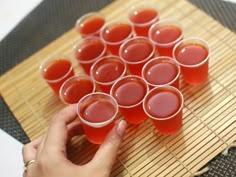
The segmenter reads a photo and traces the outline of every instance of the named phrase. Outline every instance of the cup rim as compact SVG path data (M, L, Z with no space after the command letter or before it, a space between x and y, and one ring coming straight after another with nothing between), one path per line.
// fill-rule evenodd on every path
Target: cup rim
M158 21L151 26L148 32L148 36L149 38L155 45L163 47L168 47L173 45L181 40L184 36L184 32L182 24L176 19L172 18L165 18L167 19L163 19ZM161 43L157 42L152 39L152 32L157 25L162 25L165 24L169 24L173 25L177 27L181 30L181 34L178 38L171 42L167 43Z
M179 77L181 72L180 70L180 66L173 58L166 56L160 56L156 57L150 60L146 63L145 64L142 68L141 75L142 73L142 78L144 78L144 79L150 86L155 87L163 85L170 85L174 83ZM165 60L167 59L169 61L174 63L177 68L177 72L178 72L176 76L169 82L164 84L159 85L151 83L147 80L144 73L147 66L153 62L157 61L158 60L163 60L161 59Z
M107 55L109 56L105 56L101 58L93 63L90 69L90 75L92 79L92 81L93 79L95 83L106 86L107 84L107 86L111 85L118 79L122 77L126 74L127 68L127 66L125 62L121 60L119 56L113 55ZM124 65L124 69L121 75L116 79L114 81L106 82L97 81L94 77L94 75L92 71L96 66L99 62L101 62L105 60L108 60L109 62L109 58L115 59Z
M128 13L128 20L135 26L142 27L150 25L155 22L159 20L160 18L160 10L154 3L148 2L141 2L137 4L132 6L130 9ZM151 20L145 23L137 23L133 22L130 18L130 15L136 10L141 9L146 7L150 7L149 8L155 9L155 10L157 13L157 15Z
M48 57L42 61L39 67L39 70L41 78L48 82L49 83L56 83L61 81L67 77L71 72L72 70L73 72L72 60L67 56L63 54L59 54L55 55ZM46 64L51 61L55 61L58 60L65 60L70 62L70 66L71 65L69 69L62 77L55 79L52 80L44 78L42 72L43 74L43 70L46 68Z
M67 103L62 95L63 94L62 91L63 93L63 88L73 80L78 80L85 79L91 81L91 82L93 85L93 89L91 93L94 93L96 89L96 84L94 82L89 76L85 75L76 75L78 76L73 76L67 79L61 86L59 92L59 96L62 102L67 105L69 105L72 103Z
M88 94L81 98L79 102L77 104L77 114L80 120L81 121L85 124L91 127L96 128L100 128L105 126L112 122L117 117L119 109L118 106L117 102L111 95L101 92L95 92ZM112 103L114 106L116 111L115 112L113 116L109 119L105 121L97 123L91 122L88 121L84 119L81 115L79 111L80 111L80 107L79 106L83 100L89 99L87 98L94 95L101 95L106 97L112 100L113 103Z
M134 33L134 29L133 25L129 20L125 19L115 19L117 20L112 20L108 22L106 22L103 26L100 31L100 35L101 41L102 39L104 43L110 45L117 45L121 44L126 40L132 37ZM120 41L115 42L111 42L104 39L103 32L107 26L111 25L112 24L124 24L122 23L126 24L125 23L129 25L131 28L130 34L124 39Z
M110 91L110 95L115 99L113 95L115 94L113 93L116 85L120 82L127 79L131 79L134 78L142 81L146 87L146 94L145 94L146 96L149 90L149 87L147 82L141 77L136 75L129 75L125 76L121 78L120 78L115 82L114 83L111 88ZM117 102L118 106L121 108L132 108L137 106L141 104L142 104L143 101L145 97L145 95L142 100L135 104L127 106L121 105Z
M154 56L156 50L154 45L149 38L142 36L135 36L135 37L127 39L127 40L122 43L119 49L119 55L121 59L122 60L126 63L130 65L141 64L139 63L144 63L150 59L150 58ZM136 40L145 40L149 42L149 43L152 47L152 51L148 56L148 57L143 60L135 62L128 61L123 58L122 52L122 48L130 42L134 41Z
M92 63L97 60L97 59L101 57L106 53L107 47L103 40L102 41L99 37L93 36L87 36L89 37L81 38L80 38L78 42L75 45L74 43L73 50L73 54L75 58L79 63L84 64L88 64ZM76 57L76 50L77 50L79 45L83 42L89 41L91 40L95 40L100 41L103 45L104 46L103 51L99 54L100 55L90 60L81 60Z
M75 27L77 29L81 22L85 20L87 18L93 16L98 16L104 19L104 22L105 20L106 22L105 17L101 12L96 11L92 11L92 12L87 13L81 16L76 20ZM84 34L80 33L81 35L81 36L85 37L92 36L96 34L99 34L101 29L100 27L100 29L92 33L88 34Z
M208 44L204 39L197 37L190 37L185 39L184 39L178 42L174 47L172 53L173 58L175 59L178 64L182 67L190 68L194 68L198 67L202 65L208 61L210 57L210 49ZM182 63L178 61L177 57L175 55L175 51L179 45L180 45L184 42L190 42L193 41L197 41L199 42L194 42L196 45L196 43L201 44L207 49L208 53L208 54L204 60L203 60L199 63L193 65L189 65L183 64Z
M178 89L172 86L166 85L161 85L163 86L159 86L152 89L147 93L144 99L143 104L143 109L147 116L151 118L151 119L163 121L168 120L174 117L183 109L184 105L184 100L182 92ZM173 114L167 117L163 118L161 118L155 117L148 113L146 109L145 104L147 100L149 95L153 92L159 89L163 89L163 88L171 90L175 90L175 93L178 93L181 103L181 104L178 110Z

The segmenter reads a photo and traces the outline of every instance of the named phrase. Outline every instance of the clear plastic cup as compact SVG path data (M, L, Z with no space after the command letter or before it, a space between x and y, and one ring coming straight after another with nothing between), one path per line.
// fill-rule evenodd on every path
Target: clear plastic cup
M172 57L172 51L176 43L183 39L183 28L179 21L175 19L163 19L153 24L149 30L149 35L148 33L149 38L154 44L156 46L156 50L157 50L160 56L167 56Z
M98 37L89 37L85 38L81 38L73 47L74 55L76 59L81 66L85 72L85 73L89 75L90 73L90 69L93 63L97 60L106 55L107 55L107 48L105 43Z
M157 57L150 60L143 66L142 71L142 76L146 81L149 85L150 90L151 89L162 85L168 85L176 87L178 90L179 88L179 84L180 68L179 64L172 58L165 56L159 56L161 57Z
M91 13L87 13L80 17L76 22L75 27L79 34L84 38L84 37L93 36L98 36L99 38L100 32L100 31L102 27L105 23L106 21L104 15L99 12L89 12Z
M129 68L130 73L136 75L141 76L141 71L144 64L149 60L154 57L155 53L155 47L150 40L146 37L143 37L138 36L134 37L125 41L120 47L119 51L119 55L123 61L127 64L128 70Z
M173 55L175 59L179 64L181 68L181 72L184 80L187 83L191 85L197 85L202 83L208 79L208 69L210 54L210 50L208 45L206 41L202 39L198 38L188 38L183 40L176 44L173 51Z
M145 97L149 90L148 85L145 81L145 80L138 76L134 75L129 75L124 77L123 77L116 81L112 86L110 95L112 95L116 100L119 106L119 109L121 113L127 121L128 122L132 124L139 124L148 118L144 111L142 105L144 97Z
M130 12L129 10L128 18L133 25L134 27L135 34L138 36L144 36L148 37L148 31L151 26L152 25L158 21L159 19L160 12L158 8L154 3L142 2L143 3L139 3L131 7Z
M100 92L96 92L89 94L80 99L80 100L77 105L77 113L81 122L86 136L89 141L95 144L101 144L104 140L106 136L111 130L114 127L116 118L118 113L118 105L116 101L113 97L108 94Z
M100 34L101 39L106 43L108 50L109 51L114 55L119 55L119 49L121 44L126 40L132 37L133 37L133 26L128 20L122 19L118 19L120 20L114 20L106 23L102 28Z
M181 129L182 125L182 113L184 101L182 93L177 89L176 88L171 86L166 85L164 86L157 87L149 91L145 98L144 99L143 104L143 108L146 114L152 121L154 125L159 133L168 135L173 134L177 132Z
M96 86L96 85L92 79L89 76L85 75L77 75L79 76L74 76L65 81L61 87L59 92L61 101L66 104L73 104L78 103L79 100L84 96L90 93L91 93L95 92Z
M107 56L103 57L95 62L92 66L90 71L90 75L91 77L101 90L106 93L110 93L110 90L114 82L125 75L126 73L126 65L120 58L120 57L112 55Z
M73 69L71 60L67 56L63 55L55 55L46 59L41 63L40 68L39 67L41 77L44 79L55 93L58 97L59 95L59 91L62 84L69 78L73 76L74 76L74 71Z

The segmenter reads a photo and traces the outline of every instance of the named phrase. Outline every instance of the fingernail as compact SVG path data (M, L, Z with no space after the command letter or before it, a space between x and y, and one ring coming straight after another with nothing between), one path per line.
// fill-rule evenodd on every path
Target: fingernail
M122 138L124 134L127 126L127 124L125 120L121 120L118 124L117 129L116 127L116 131Z

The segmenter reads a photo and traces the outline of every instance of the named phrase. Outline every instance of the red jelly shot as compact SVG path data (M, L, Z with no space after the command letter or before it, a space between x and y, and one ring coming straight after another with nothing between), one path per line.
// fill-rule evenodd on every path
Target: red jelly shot
M113 127L114 127L116 118L118 113L118 106L116 100L109 95L104 93L98 92L94 92L96 93L92 93L85 96L78 102L77 107L77 113L82 124L86 136L89 141L95 144L101 144L104 140L106 136Z
M167 19L165 20L161 20L154 24L152 26L149 30L149 36L150 40L154 43L158 52L160 56L167 56L172 57L172 51L176 43L183 39L183 30L182 25L175 20L171 19Z
M123 61L127 64L128 70L129 68L130 73L136 75L141 76L141 71L144 64L149 60L154 57L155 53L155 48L151 41L148 38L144 37L137 37L139 36L129 39L122 44L119 51L119 55Z
M132 24L133 24L135 33L138 36L144 36L148 37L148 31L152 24L156 23L159 19L159 11L157 7L153 4L149 3L144 2L146 3L141 3L132 7L129 13L128 17Z
M94 62L107 54L106 51L106 45L100 38L96 37L86 37L88 38L83 38L79 40L79 41L74 47L74 55L77 60L85 72L85 73L89 75L90 73L90 69L92 65Z
M117 56L110 55L108 56L102 57L101 59L96 61L92 66L90 71L90 75L91 77L101 90L106 93L110 93L111 86L112 86L115 81L122 77L126 74L126 64Z
M45 60L40 66L40 73L43 78L49 85L56 94L58 97L59 95L59 91L62 84L69 78L75 75L74 74L74 73L71 61L65 56L61 55L57 55L59 56L54 56Z
M75 24L76 29L82 37L94 36L98 36L100 35L100 31L102 27L105 23L105 19L103 15L101 13L97 12L90 12L92 13L88 13L82 16L76 21L76 26Z
M132 37L133 35L133 27L131 23L125 20L119 20L115 21L112 21L108 23L105 24L101 30L101 31L100 35L102 40L106 43L108 50L109 51L114 55L118 55L120 46L125 40Z
M182 126L182 116L183 102L184 102L182 93L177 89L171 86L161 86L153 89L148 93L143 102L143 106L144 110L148 116L152 121L158 131L162 134L167 134L165 135L173 134L180 130Z
M138 124L144 121L147 117L143 109L142 104L144 98L148 91L148 86L147 84L141 77L133 75L123 77L114 83L111 89L111 93L110 93L116 100L119 106L119 109L122 114L127 121L128 122L134 124Z
M154 58L153 59L147 62L144 66L142 70L142 77L146 80L149 85L150 90L151 89L158 86L164 85L168 85L173 86L177 88L179 88L179 83L180 67L178 63L172 58L165 56L162 56Z
M78 103L79 100L84 96L95 91L96 87L95 88L95 84L93 81L89 76L83 75L78 75L80 76L75 76L70 78L64 82L60 89L60 98L64 104L73 104Z
M173 53L173 55L176 60L179 64L181 68L182 75L185 82L191 85L197 85L207 80L208 76L208 72L209 54L209 49L208 45L204 40L197 38L189 38L179 42L175 47Z

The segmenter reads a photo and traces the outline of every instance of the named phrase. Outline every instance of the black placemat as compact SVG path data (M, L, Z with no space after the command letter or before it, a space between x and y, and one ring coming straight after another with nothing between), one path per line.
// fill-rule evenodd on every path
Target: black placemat
M99 10L113 1L111 0L85 0L81 1L75 0L44 0L38 7L27 16L23 20L0 44L0 73L1 75L19 63L24 59L28 57L73 27L76 20L81 15L91 11L95 11ZM225 26L233 31L236 31L236 4L231 3L218 0L189 0L189 1L203 10ZM236 177L236 148L230 148L228 156L225 156L220 154L209 163L209 171L202 175L202 177ZM0 103L0 127L21 142L25 143L29 142L29 139L6 105L1 96Z

